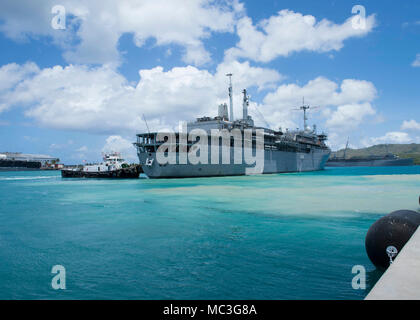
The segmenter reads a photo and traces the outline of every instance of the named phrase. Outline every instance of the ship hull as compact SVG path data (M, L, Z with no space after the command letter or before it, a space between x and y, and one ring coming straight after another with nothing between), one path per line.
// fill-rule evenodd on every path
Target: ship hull
M251 174L246 170L254 167L245 163L237 164L199 164L195 165L191 164L166 164L162 165L157 162L155 158L155 154L139 153L139 160L142 165L144 173L151 179L164 178L182 178L205 177L230 176L237 176ZM264 168L260 174L288 173L295 172L302 172L323 170L330 154L330 150L326 149L313 149L308 153L264 150ZM153 159L153 165L147 165L147 159ZM231 149L231 160L233 157L234 151Z
M362 160L353 160L349 159L351 160L346 160L328 161L326 165L328 167L371 167L392 166L410 166L414 165L413 159L384 159Z
M106 171L90 172L79 170L61 170L61 174L63 178L93 178L104 179L102 178L109 179L137 179L142 171L141 166L137 166L115 170L110 171Z

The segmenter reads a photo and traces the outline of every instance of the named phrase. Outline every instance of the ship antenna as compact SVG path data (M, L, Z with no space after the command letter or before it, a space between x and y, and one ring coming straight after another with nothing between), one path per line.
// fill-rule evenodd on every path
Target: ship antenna
M229 77L229 90L230 108L230 121L232 122L234 121L233 110L233 100L232 79L231 79L233 74L231 73L229 73L225 75Z
M147 123L145 115L143 113L143 119L145 122L149 135L150 135L150 131Z

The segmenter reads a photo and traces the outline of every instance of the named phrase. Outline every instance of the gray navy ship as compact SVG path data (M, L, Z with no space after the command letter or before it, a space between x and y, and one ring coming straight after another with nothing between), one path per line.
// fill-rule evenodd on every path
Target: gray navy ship
M410 158L401 158L396 155L392 154L388 152L387 154L382 156L376 155L372 155L365 157L351 157L347 158L346 155L348 148L349 141L348 140L342 157L334 156L329 159L326 165L328 167L373 167L396 166L414 166L414 159Z
M234 120L233 111L231 74L226 75L230 77L229 94L230 105L229 111L226 103L219 105L217 117L203 117L187 124L186 129L175 133L170 133L162 141L160 132L150 132L137 134L137 141L133 144L136 148L140 164L145 174L150 178L177 178L245 175L252 171L253 165L248 163L245 159L245 153L257 154L256 145L260 145L263 165L258 174L301 172L323 170L331 152L329 148L325 143L327 135L323 133L318 134L315 125L311 128L307 124L307 110L311 108L307 104L300 107L304 115L304 130L274 130L267 128L255 126L252 117L248 115L249 99L246 90L243 90L243 114L242 119ZM204 162L197 163L188 159L184 162L180 161L183 153L189 154L194 151L196 140L183 138L190 135L197 128L209 134L208 149L213 151L211 144L217 141L217 153L213 158L209 151ZM157 158L158 149L164 144L168 144L168 140L173 134L173 138L170 142L176 156L176 163L161 163ZM229 141L225 143L222 138L214 140L214 132L227 134L231 135ZM222 161L222 152L218 151L227 146L228 163ZM235 132L240 134L241 140L238 144L235 138ZM234 157L239 154L243 156L239 162ZM215 157L220 159L216 163L212 162ZM250 138L246 141L246 130Z
M410 166L414 165L414 160L410 158L399 158L398 156L391 154L387 154L389 155L381 156L358 157L343 159L345 158L332 158L327 162L326 166L329 167L372 167L395 166Z

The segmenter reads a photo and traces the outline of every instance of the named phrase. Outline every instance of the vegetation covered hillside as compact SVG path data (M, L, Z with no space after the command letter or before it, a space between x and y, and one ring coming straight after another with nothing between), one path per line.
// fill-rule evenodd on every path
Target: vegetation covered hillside
M402 158L413 158L416 165L420 165L420 144L416 144L385 144L375 145L367 148L355 149L347 149L346 154L346 158L359 157L378 156L382 156L390 153L398 156ZM338 157L343 157L344 153L344 149L331 153L331 157L337 156Z

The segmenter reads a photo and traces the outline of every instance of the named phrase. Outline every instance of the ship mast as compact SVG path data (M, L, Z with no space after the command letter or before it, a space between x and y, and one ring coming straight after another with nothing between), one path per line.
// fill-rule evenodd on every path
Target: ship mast
M309 105L305 105L304 98L303 96L303 102L301 108L300 106L301 111L302 109L304 113L304 131L307 127L307 120L308 120L306 111L311 108L310 107Z
M302 106L301 106L297 109L294 110L303 110L304 116L304 125L303 130L306 130L308 127L307 123L308 119L307 114L307 110L312 109L316 109L320 107L310 107L309 105L305 105L304 97L303 96L303 101ZM310 128L309 129L310 131Z
M234 121L233 112L233 95L232 82L231 78L233 74L231 73L229 73L225 75L229 77L229 94L230 104L229 113L230 121L232 122Z
M243 92L243 121L247 121L248 119L248 114L249 100L249 96L247 94L247 90L245 89L241 92Z

